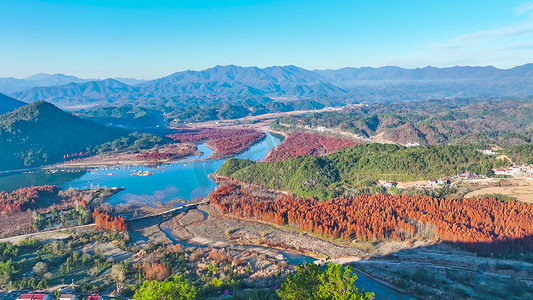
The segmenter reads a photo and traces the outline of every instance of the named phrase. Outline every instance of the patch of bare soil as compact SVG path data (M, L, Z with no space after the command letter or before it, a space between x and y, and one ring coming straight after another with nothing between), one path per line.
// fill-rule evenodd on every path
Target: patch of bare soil
M121 249L116 245L110 242L104 243L96 242L91 244L87 244L83 249L83 253L100 253L107 259L112 259L114 263L120 262L124 260L129 259L133 256L133 253L125 251Z

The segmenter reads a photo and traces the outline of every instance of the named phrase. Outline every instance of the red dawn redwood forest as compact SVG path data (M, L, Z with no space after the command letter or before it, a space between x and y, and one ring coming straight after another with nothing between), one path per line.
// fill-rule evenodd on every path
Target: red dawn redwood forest
M12 192L0 191L0 212L9 213L20 212L28 208L36 203L43 194L47 194L57 193L58 189L54 186L50 185L45 185L43 186L38 186L23 188L18 189Z
M100 212L99 210L95 210L92 215L95 223L98 228L109 230L114 231L112 230L121 231L126 231L128 227L125 218L121 216L110 216L109 214Z
M516 201L502 202L493 198L483 199L439 199L425 196L392 195L382 194L362 195L354 197L341 197L323 201L299 198L292 195L282 194L273 197L265 196L261 187L229 181L218 188L210 197L211 203L223 213L245 218L256 219L273 223L277 225L288 225L297 227L302 230L333 238L364 241L389 239L398 240L407 240L421 235L426 238L461 244L467 249L475 251L493 247L490 251L498 252L513 251L533 251L533 205Z
M363 143L352 140L334 137L330 137L307 133L292 133L278 146L269 153L265 160L266 162L282 161L292 157L309 155L318 156L330 154L335 152L345 147L355 146Z
M180 129L174 134L167 135L167 137L177 142L198 142L207 141L207 145L215 151L215 157L223 157L239 153L246 149L259 140L265 137L265 133L263 132L251 129L228 129L206 128L200 129Z

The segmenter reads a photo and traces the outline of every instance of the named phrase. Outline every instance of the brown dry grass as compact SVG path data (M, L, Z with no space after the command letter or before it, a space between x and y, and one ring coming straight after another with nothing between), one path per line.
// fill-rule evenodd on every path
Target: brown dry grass
M465 195L465 198L468 198L480 196L488 194L498 194L507 195L515 198L519 201L530 203L533 203L533 181L526 179L507 179L513 184L508 186L494 187L486 187L469 193Z

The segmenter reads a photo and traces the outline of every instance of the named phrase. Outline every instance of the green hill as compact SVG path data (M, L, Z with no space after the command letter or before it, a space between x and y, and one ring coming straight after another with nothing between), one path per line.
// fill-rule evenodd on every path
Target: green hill
M403 181L434 179L454 175L461 171L472 171L485 175L491 174L491 169L507 163L494 157L485 155L472 146L430 146L408 147L386 144L366 144L342 149L341 151L323 157L303 157L293 158L280 162L254 162L235 159L228 159L216 173L222 176L227 176L247 182L268 186L275 189L289 191L304 197L311 196L323 199L350 193L350 190L374 185L378 180Z
M83 112L79 116L85 119L98 123L111 126L121 126L129 128L144 128L160 126L164 126L165 122L163 112L158 110L135 106L125 105L127 106L111 107L103 107Z
M0 170L17 169L31 167L58 162L63 159L63 155L94 150L96 146L130 135L130 132L122 129L104 126L90 121L81 119L61 110L50 103L41 101L24 106L6 114L0 115Z

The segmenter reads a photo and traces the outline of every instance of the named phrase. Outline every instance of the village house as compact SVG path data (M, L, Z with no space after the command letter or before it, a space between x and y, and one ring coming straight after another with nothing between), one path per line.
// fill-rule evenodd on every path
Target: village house
M78 299L75 294L69 293L65 293L67 294L61 294L61 295L58 300L76 300Z
M516 166L514 166L512 167L507 169L508 172L511 173L515 174L521 171L520 167Z
M435 180L428 180L428 186L433 187L437 186L437 181Z
M99 295L92 295L86 298L88 299L85 300L102 300L102 297Z
M403 145L406 147L413 147L420 146L421 144L417 142L412 142L414 143L409 142Z
M480 151L483 152L481 153L488 155L495 155L496 153L491 149L485 149Z
M390 188L398 186L397 185L397 183L395 182L388 181L386 182L381 186L384 188L388 188L386 189Z
M495 169L494 172L495 175L503 175L507 174L507 173L506 169Z
M533 167L531 165L527 164L526 164L522 166L522 170L527 173L533 174Z
M440 179L437 182L438 185L446 185L450 184L450 181L448 179L444 178Z
M26 294L19 295L21 296L16 300L53 300L53 298L50 294L42 293L26 293Z

